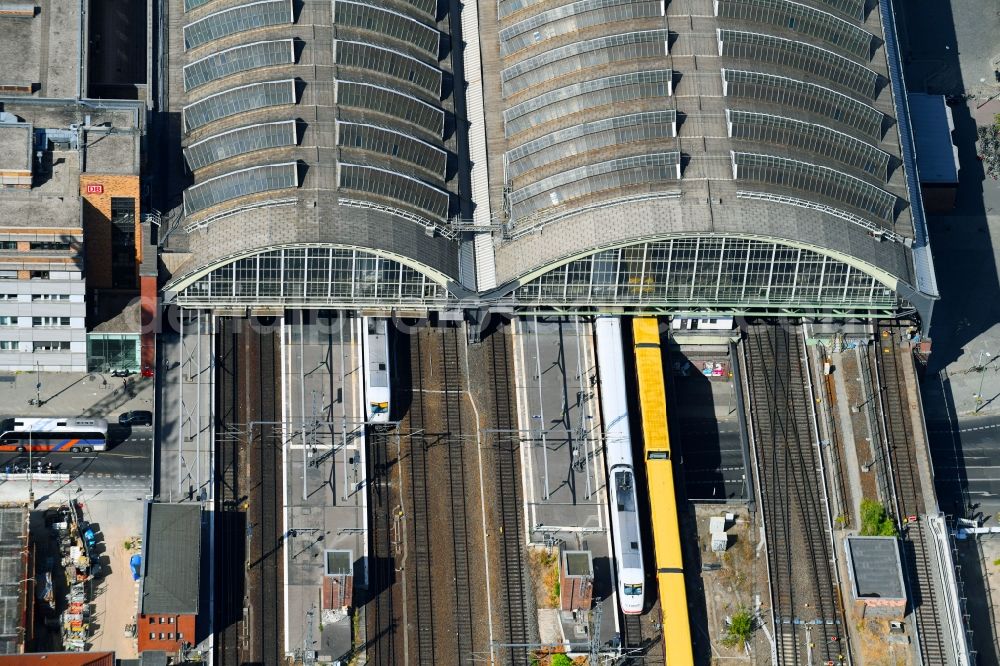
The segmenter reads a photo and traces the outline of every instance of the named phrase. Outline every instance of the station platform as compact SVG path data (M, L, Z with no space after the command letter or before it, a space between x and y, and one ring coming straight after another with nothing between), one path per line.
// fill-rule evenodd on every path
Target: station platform
M522 469L529 550L564 545L566 549L590 551L594 563L593 612L600 614L598 645L609 646L620 632L612 564L605 463L601 448L600 408L596 388L596 366L592 325L581 320L520 318L515 325L518 412L522 431ZM540 629L549 628L549 636L540 636L543 644L560 637L574 653L588 653L592 637L580 630L595 619L589 616L560 614L558 618L543 609L539 615L550 619L540 622Z
M284 632L286 653L308 644L320 660L335 660L351 652L353 628L344 606L361 606L368 598L368 548L366 455L359 344L355 317L342 326L340 318L311 316L305 323L294 311L282 327L282 359L283 419L290 431L283 440L284 544Z

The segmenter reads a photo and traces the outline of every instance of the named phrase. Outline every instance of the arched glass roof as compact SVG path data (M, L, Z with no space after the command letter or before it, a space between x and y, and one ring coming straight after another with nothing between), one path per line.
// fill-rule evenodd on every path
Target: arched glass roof
M434 28L406 15L387 9L354 0L334 0L334 24L361 29L389 37L422 50L436 60L439 54L440 33Z
M718 33L719 55L757 62L767 62L786 66L806 72L843 86L857 94L873 99L877 96L879 80L878 73L849 59L825 49L801 42L758 33L719 29Z
M865 16L866 0L813 0L816 2L830 8L838 11L856 20L864 22Z
M721 17L736 19L742 22L753 21L796 32L818 39L866 61L870 59L873 35L860 27L826 12L789 0L714 0L716 15Z
M733 151L732 156L734 178L739 181L752 181L769 184L815 194L844 204L887 222L892 220L897 200L896 196L864 181L831 168L777 156Z
M395 260L359 248L322 247L289 247L272 249L236 259L217 267L180 290L177 295L177 304L190 307L201 305L237 305L241 307L274 305L316 307L344 307L402 305L416 306L441 304L448 300L449 294L446 288L421 272Z
M184 127L189 132L216 120L267 107L297 103L294 78L281 81L274 81L250 84L229 89L206 97L184 107L182 111Z
M659 69L605 77L568 85L530 99L504 110L503 115L506 136L510 137L526 129L569 116L574 113L595 107L623 102L636 99L671 96L672 92L672 69Z
M680 152L668 152L635 156L610 160L565 171L534 182L510 193L511 215L515 219L529 216L545 208L556 206L573 199L602 191L624 188L635 185L661 182L667 180L676 180L680 178Z
M447 160L447 153L442 149L422 140L392 129L366 124L343 121L337 121L337 137L339 146L361 150L385 156L408 163L434 173L444 180Z
M668 54L668 30L647 30L606 36L574 43L551 50L519 62L501 71L501 78L504 96L510 96L525 89L580 70L620 61L634 61Z
M442 221L447 218L449 209L449 197L448 193L416 178L381 168L364 165L350 164L341 162L338 167L340 188L379 196L389 200L407 205L422 212L435 221Z
M581 124L558 130L516 147L506 154L508 178L514 179L534 169L587 152L621 144L640 142L656 142L676 136L676 112L671 110L630 114Z
M870 144L824 126L775 115L738 110L726 110L730 137L756 142L770 143L792 147L827 157L842 163L862 170L883 181L888 179L889 154Z
M789 78L765 73L728 69L722 69L723 93L728 97L753 99L783 107L788 107L821 115L860 132L876 140L881 138L885 115L875 108L826 87Z
M291 0L262 0L227 9L208 15L185 26L183 32L186 49L191 49L228 36L242 32L277 25L293 23L294 18Z
M405 121L430 132L439 137L443 136L444 126L444 111L409 94L381 86L359 82L338 80L336 84L336 100L341 105L366 109Z
M296 145L297 141L296 121L290 120L268 123L263 123L234 129L215 135L194 143L183 150L189 167L193 171L222 160L260 150Z
M239 72L278 65L289 65L295 62L294 40L290 39L263 41L234 47L208 55L185 66L183 70L185 91L189 91L197 87Z
M643 18L662 16L662 0L579 0L532 16L500 31L501 55L506 57L528 47L533 46L560 35L572 33L589 26L618 22L625 22Z
M367 71L380 73L393 78L408 85L413 85L435 99L439 99L441 94L442 78L442 71L404 53L375 45L352 41L334 40L335 62L339 65L359 68Z
M851 313L893 315L902 305L894 289L858 268L811 249L790 246L774 241L714 234L710 236L691 236L646 242L599 251L564 264L517 287L512 296L517 306L618 306L641 305L669 308L678 311L745 313L799 310L808 313Z
M404 4L418 11L423 14L428 18L432 19L436 19L438 5L437 0L399 0Z
M227 173L196 184L188 188L184 194L184 209L186 215L191 215L218 204L241 197L275 190L295 188L299 185L297 166L295 162L281 164L257 166Z

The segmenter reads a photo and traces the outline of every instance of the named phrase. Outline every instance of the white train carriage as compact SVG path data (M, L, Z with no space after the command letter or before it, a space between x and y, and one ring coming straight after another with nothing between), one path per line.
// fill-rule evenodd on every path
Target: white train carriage
M364 396L366 408L365 421L376 423L385 423L389 421L391 388L389 372L389 353L388 320L383 318L362 317L362 361L364 369Z
M641 614L644 600L644 573L640 530L628 414L620 319L603 317L596 319L597 359L600 384L601 406L606 444L605 450L611 499L611 520L619 602L624 614Z

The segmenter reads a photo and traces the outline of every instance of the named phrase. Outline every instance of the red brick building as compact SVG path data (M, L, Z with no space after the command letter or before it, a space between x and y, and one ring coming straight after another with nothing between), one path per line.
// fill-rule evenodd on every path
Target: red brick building
M140 653L153 650L176 654L185 647L197 644L196 621L199 610L200 586L200 570L201 508L195 504L171 504L149 502L146 506L144 546L137 627L138 649Z

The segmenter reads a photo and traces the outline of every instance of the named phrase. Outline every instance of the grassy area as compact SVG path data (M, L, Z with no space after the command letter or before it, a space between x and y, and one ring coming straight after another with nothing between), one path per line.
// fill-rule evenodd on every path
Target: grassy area
M728 647L733 648L741 647L750 641L754 628L754 619L752 614L748 609L742 608L729 619L725 635L722 642Z
M533 580L538 581L541 589L536 586L536 595L540 608L558 608L560 604L560 592L559 557L557 549L541 548L534 548L529 551L529 566L532 571Z
M899 536L894 522L887 514L886 509L878 502L867 498L862 500L860 507L861 513L861 528L860 532L861 536Z

